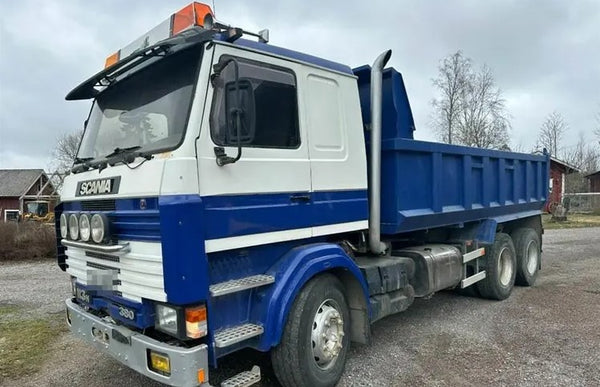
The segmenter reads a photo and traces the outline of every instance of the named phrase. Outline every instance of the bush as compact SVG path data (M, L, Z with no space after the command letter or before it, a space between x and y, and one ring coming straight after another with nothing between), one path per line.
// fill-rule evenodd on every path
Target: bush
M0 223L0 261L40 258L55 258L56 254L56 241L55 232L53 224L46 224L31 221L19 223L12 222L4 223Z

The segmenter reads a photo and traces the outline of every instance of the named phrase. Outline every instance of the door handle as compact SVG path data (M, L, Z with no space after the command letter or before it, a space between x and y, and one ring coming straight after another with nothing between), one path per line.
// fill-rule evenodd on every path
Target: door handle
M290 200L293 202L299 202L306 203L310 202L311 198L310 194L296 194L290 196Z

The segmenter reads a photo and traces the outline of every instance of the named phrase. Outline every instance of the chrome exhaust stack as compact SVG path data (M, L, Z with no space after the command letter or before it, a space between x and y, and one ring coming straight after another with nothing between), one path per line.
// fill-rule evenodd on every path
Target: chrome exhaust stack
M372 253L380 255L385 253L387 246L382 242L380 237L381 233L381 155L382 129L382 75L383 69L391 57L392 51L388 50L378 56L373 65L371 71L371 137L370 152L371 162L369 196L370 194L369 243L369 247Z

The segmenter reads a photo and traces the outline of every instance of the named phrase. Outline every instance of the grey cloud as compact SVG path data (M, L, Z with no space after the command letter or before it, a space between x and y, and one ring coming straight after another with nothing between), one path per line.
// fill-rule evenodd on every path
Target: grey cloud
M403 73L416 120L418 139L434 139L429 127L430 101L435 92L431 84L440 58L459 49L479 63L490 65L507 100L513 119L512 140L527 147L533 146L539 126L547 114L556 109L563 113L572 128L567 141L575 142L580 131L590 138L600 98L600 3L593 1L431 1L425 2L355 1L301 2L260 0L249 2L216 0L217 19L250 29L270 28L272 43L345 63L353 67L368 63L383 49L393 48L391 64ZM80 128L89 108L89 102L66 102L63 97L74 86L102 68L105 57L130 42L192 0L127 2L118 1L88 2L69 0L44 2L32 1L4 2L0 3L0 167L39 167L47 165L57 136Z

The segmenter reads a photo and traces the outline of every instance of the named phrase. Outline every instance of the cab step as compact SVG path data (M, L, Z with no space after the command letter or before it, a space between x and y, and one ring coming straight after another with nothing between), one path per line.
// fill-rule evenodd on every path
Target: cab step
M221 296L245 290L270 284L274 282L275 280L274 276L262 274L256 275L227 281L211 285L209 288L210 292L213 297Z
M461 289L463 289L477 282L486 278L486 274L485 270L475 274L462 280L461 283Z
M229 328L216 332L214 337L214 341L216 348L221 348L229 346L240 342L253 337L261 335L264 331L263 327L259 325L249 323Z
M261 374L259 366L253 366L251 370L242 372L226 380L221 383L221 387L247 387L259 382L261 379Z

